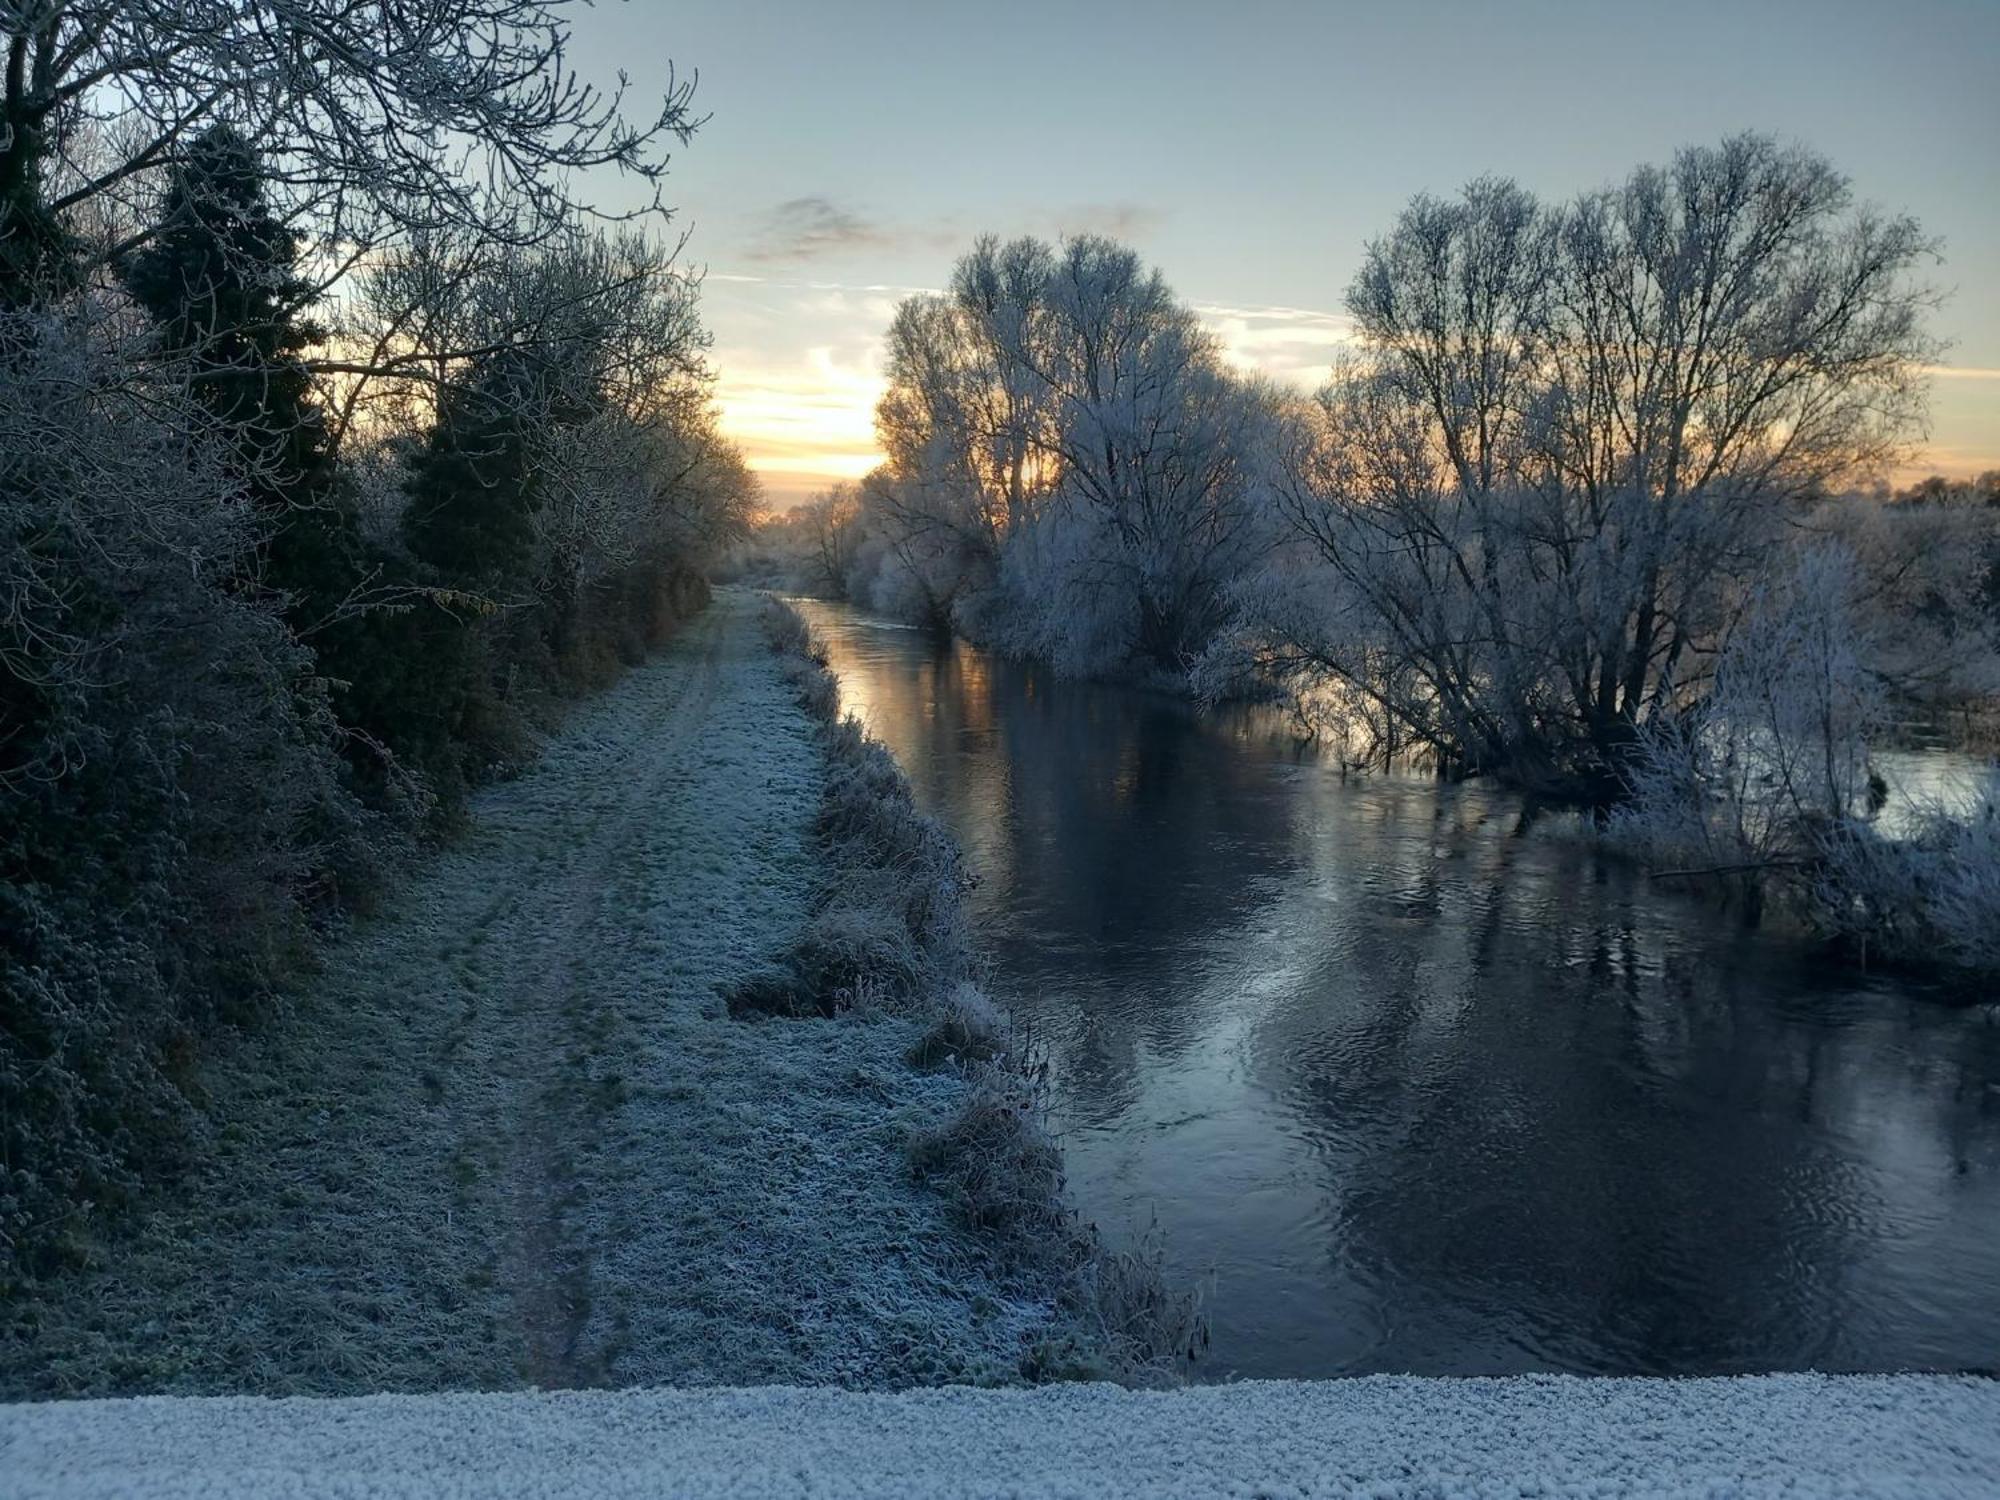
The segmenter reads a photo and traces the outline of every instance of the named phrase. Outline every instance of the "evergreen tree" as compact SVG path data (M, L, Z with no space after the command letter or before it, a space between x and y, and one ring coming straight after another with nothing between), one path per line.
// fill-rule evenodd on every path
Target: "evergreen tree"
M445 733L435 726L436 663L409 660L411 650L453 658L427 638L451 630L448 619L367 618L343 610L360 588L411 582L409 563L366 543L336 464L330 431L303 354L324 335L307 315L314 289L299 273L300 240L270 209L258 155L236 131L219 125L200 136L171 178L154 235L124 269L128 288L157 321L162 345L191 362L198 403L237 463L244 498L264 520L258 578L282 596L287 620L313 650L315 673L326 683L337 721L366 735L346 742L350 764L379 792L381 763L371 742L400 749L413 741L429 752Z
M483 361L464 384L445 396L425 450L415 463L407 488L410 502L403 519L405 537L413 553L450 584L501 591L527 581L533 561L534 515L543 497L533 464L531 425L537 418L536 374L525 353L507 349Z
M306 315L314 290L299 273L300 239L269 208L259 156L235 129L216 125L197 138L169 182L156 233L126 267L127 288L159 322L163 344L191 360L198 399L239 464L245 497L267 520L262 581L284 594L293 624L306 627L335 611L367 570L367 560L337 480L330 432L302 354L324 334Z
M127 287L159 322L165 344L194 362L198 394L243 464L246 491L273 515L320 501L333 476L329 432L301 354L324 334L302 315L314 290L298 273L299 239L269 208L257 154L235 129L216 125L197 139L171 179L156 232L127 268Z

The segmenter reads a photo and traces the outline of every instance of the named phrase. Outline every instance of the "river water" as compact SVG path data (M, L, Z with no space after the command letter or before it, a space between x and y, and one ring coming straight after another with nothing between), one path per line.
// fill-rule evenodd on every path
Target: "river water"
M1800 944L1754 931L1573 841L1519 832L1518 808L1503 794L1411 777L1343 777L1256 710L1201 717L1156 695L1071 683L836 606L807 602L851 710L895 752L923 805L955 831L980 879L971 901L1000 997L1047 1052L1074 1203L1115 1244L1155 1229L1172 1277L1205 1283L1214 1339L1208 1377L1559 1371L1635 1374L1990 1368L2000 1364L2000 1005L1953 1005L1911 981L1831 970Z

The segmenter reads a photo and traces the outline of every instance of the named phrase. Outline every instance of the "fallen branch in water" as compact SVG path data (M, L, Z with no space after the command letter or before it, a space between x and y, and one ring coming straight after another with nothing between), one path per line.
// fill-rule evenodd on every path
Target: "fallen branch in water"
M1649 871L1649 879L1656 880L1718 876L1772 870L1806 868L1808 862L1796 859L1774 859L1697 868Z

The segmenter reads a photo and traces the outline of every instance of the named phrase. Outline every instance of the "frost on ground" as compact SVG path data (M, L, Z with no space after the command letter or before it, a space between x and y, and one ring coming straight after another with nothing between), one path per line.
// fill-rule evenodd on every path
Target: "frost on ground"
M147 1208L137 1235L36 1300L6 1309L0 1395L321 1393L615 1384L836 1383L869 1386L1011 1379L1052 1313L1042 1292L1003 1267L910 1172L906 1142L957 1108L963 1080L905 1062L920 1032L914 1020L857 1012L837 1026L765 1026L729 1019L721 995L792 945L821 879L812 829L824 777L822 748L758 629L755 600L725 593L663 654L574 716L528 773L481 796L467 834L330 955L321 978L284 1024L238 1042L203 1071L223 1142L195 1180Z
M2000 1383L1966 1377L1785 1375L1685 1381L1556 1377L1462 1380L1391 1377L1134 1392L1099 1384L1002 1391L951 1389L886 1394L790 1389L380 1397L336 1401L160 1400L0 1407L0 1471L14 1500L85 1500L143 1494L153 1500L339 1496L347 1499L619 1500L623 1497L902 1496L931 1500L1037 1496L1294 1497L1366 1495L1374 1500L1647 1496L1987 1500L2000 1491Z
M1176 1384L1209 1342L1199 1298L1166 1282L1157 1244L1136 1251L1110 1252L1066 1203L1061 1152L1045 1126L1045 1074L1028 1043L983 994L962 900L968 876L959 847L942 825L918 810L907 778L885 746L868 738L858 720L840 715L838 685L805 619L789 604L773 599L765 615L771 643L808 714L821 725L828 766L816 828L832 876L787 960L730 995L731 1011L792 1019L889 1011L924 1027L906 1058L915 1066L945 1070L961 1085L950 1111L910 1137L910 1162L921 1178L948 1196L961 1223L1054 1310L1040 1336L1025 1349L1018 1373L1029 1379L1108 1378L1131 1384Z

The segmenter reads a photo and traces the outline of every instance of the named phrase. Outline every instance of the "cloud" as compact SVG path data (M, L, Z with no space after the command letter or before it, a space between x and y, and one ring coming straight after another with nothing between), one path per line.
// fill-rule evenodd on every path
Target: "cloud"
M876 282L854 283L829 280L792 280L745 274L704 271L703 283L723 283L730 287L742 286L786 290L862 294L892 294L897 297L919 294L936 294L942 289L932 286Z
M1102 203L1084 203L1053 211L1047 215L1047 231L1062 236L1093 234L1124 241L1142 238L1163 224L1165 215L1153 207L1130 201L1115 201Z
M1313 389L1324 382L1340 349L1355 340L1351 321L1345 314L1282 305L1256 306L1195 303L1194 311L1219 340L1224 357L1241 372L1260 375L1297 389Z
M894 230L824 196L810 195L782 201L763 215L744 254L755 263L808 260L860 250L894 248L902 239Z
M770 503L783 509L838 480L858 478L881 461L873 430L873 410L884 388L882 335L898 289L731 275L711 303L711 325L717 328L717 398L724 433L740 444Z
M847 351L823 346L761 358L745 351L723 366L716 390L726 433L746 445L754 467L759 460L781 460L793 466L817 454L829 460L829 472L844 472L858 462L866 469L878 458L873 431L873 409L885 386L872 348Z
M969 249L980 233L993 232L1005 237L1028 233L1050 239L1090 233L1128 241L1143 238L1165 221L1162 211L1133 201L1088 202L1039 210L1008 220L976 224L951 215L913 224L872 216L820 193L787 199L756 218L741 253L748 262L764 265L805 262L857 253L911 251L954 257ZM715 279L748 282L759 278L738 274Z

